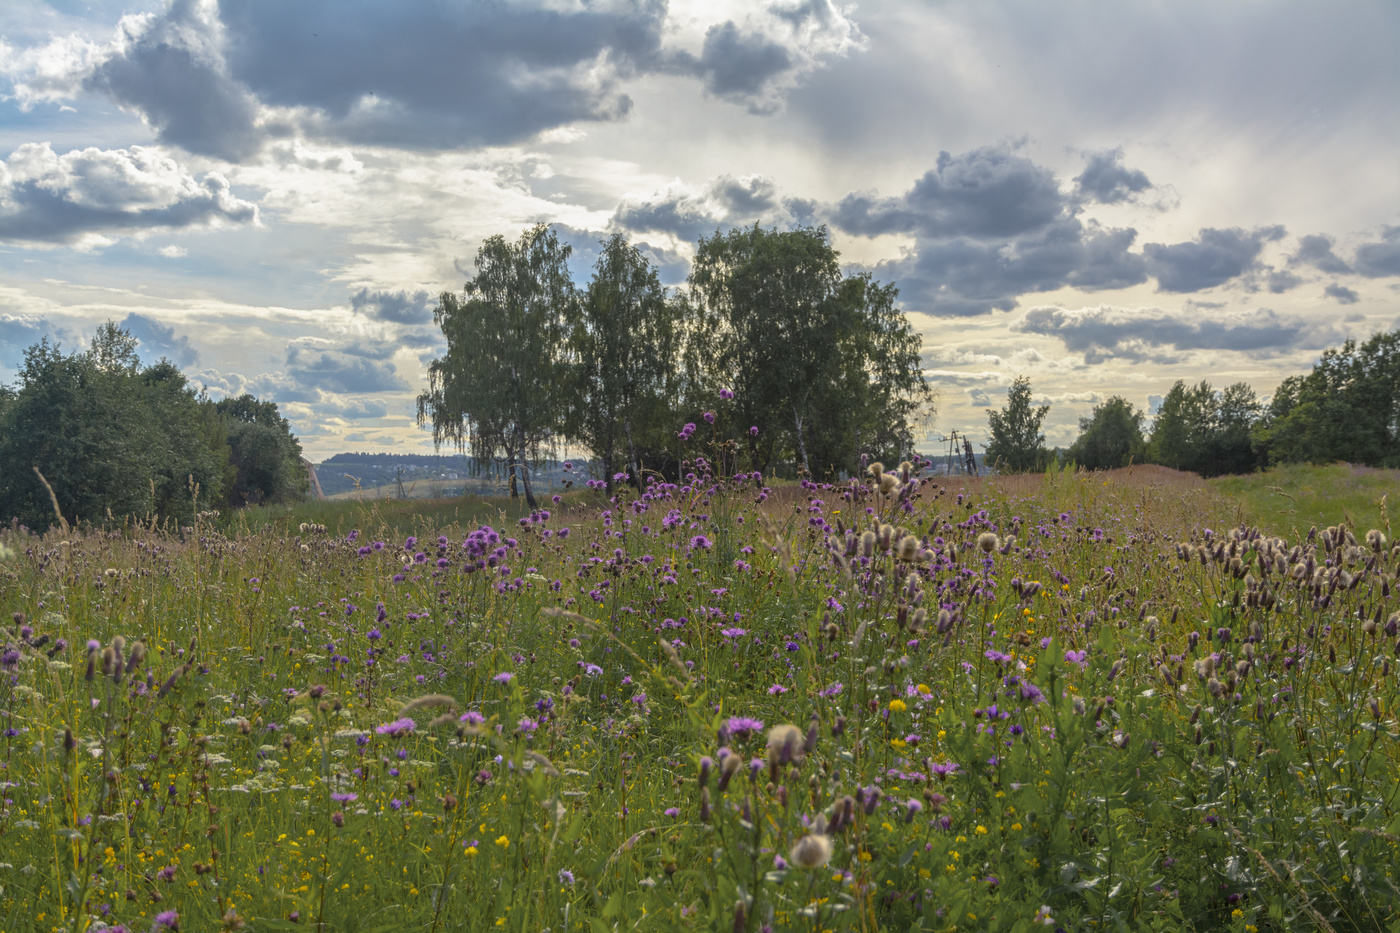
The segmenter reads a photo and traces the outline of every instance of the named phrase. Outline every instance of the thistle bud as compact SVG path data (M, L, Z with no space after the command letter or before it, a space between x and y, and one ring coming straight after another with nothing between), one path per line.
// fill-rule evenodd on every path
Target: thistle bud
M63 747L66 753L71 753L75 748L77 743L71 729L66 727L64 735Z
M707 787L711 770L713 766L713 761L709 756L705 756L700 759L698 782L702 788Z
M701 822L708 824L710 820L710 793L708 787L702 787L700 797L700 808L699 817Z
M741 766L740 756L732 754L725 757L721 762L720 773L717 784L718 790L723 793L727 788L734 775Z
M1381 717L1381 711L1378 699L1375 696L1368 698L1368 706L1374 720L1379 721Z

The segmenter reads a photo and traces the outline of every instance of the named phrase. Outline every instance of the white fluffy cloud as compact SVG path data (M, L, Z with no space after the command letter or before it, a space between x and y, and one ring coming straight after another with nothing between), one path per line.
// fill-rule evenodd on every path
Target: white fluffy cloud
M17 148L6 161L0 162L0 241L74 243L88 237L216 225L257 223L257 206L233 195L227 178L213 171L198 179L160 151L135 145L129 149L104 150L91 147L59 155L46 143L27 143Z

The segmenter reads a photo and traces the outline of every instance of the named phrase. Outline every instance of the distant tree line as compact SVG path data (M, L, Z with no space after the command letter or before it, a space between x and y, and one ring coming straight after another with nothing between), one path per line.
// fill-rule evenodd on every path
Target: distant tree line
M110 322L101 326L88 349L65 354L46 339L28 348L16 383L0 387L0 519L42 529L57 521L54 502L67 523L105 523L154 517L188 524L196 510L222 509L260 502L283 502L305 495L308 483L299 445L274 403L245 395L216 402L195 391L175 365L166 360L142 366L132 335Z
M1150 462L1207 476L1249 472L1281 464L1346 462L1379 467L1400 467L1400 330L1379 332L1361 344L1353 340L1325 351L1309 373L1287 377L1265 405L1247 383L1239 382L1217 391L1207 380L1191 386L1179 380L1170 388L1149 428L1145 414L1121 396L1111 397L1080 421L1080 435L1066 451L1049 451L1040 428L1050 406L1034 406L1028 378L1015 379L1004 410L988 413L990 440L986 446L988 462L1009 473L1043 468L1057 459L1093 469L1117 468L1132 462Z
M418 398L418 421L432 427L435 443L455 445L479 463L504 462L513 480L519 467L546 459L560 440L582 444L599 460L609 488L618 476L635 483L647 472L675 473L681 457L698 451L680 445L676 429L689 422L747 468L821 477L857 470L862 453L897 460L913 451L913 427L932 401L920 369L920 339L895 305L896 289L862 274L843 275L825 228L737 229L700 239L685 288L667 290L649 260L620 234L604 242L591 279L581 290L572 281L567 263L570 249L542 224L512 242L499 235L483 242L475 261L476 274L459 294L443 291L434 316L447 341L446 355L430 363L427 388ZM518 471L526 496L534 504L528 470Z

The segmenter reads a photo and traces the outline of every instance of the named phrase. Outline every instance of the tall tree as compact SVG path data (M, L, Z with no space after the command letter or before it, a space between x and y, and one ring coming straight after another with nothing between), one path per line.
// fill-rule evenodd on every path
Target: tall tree
M1179 379L1168 392L1154 422L1147 449L1147 459L1152 462L1209 476L1252 471L1257 463L1251 440L1252 428L1262 409L1253 390L1245 382L1236 383L1218 392L1206 381L1190 387Z
M142 368L132 336L111 322L101 326L87 351L65 354L46 340L28 348L18 381L0 412L0 519L17 518L34 527L47 527L54 519L52 501L34 473L35 466L43 473L66 520L100 523L112 518L163 516L183 522L193 517L193 484L211 501L219 497L223 477L217 449L210 444L195 395L178 369L167 361Z
M686 342L692 369L711 393L728 384L736 394L734 409L740 425L762 425L762 438L748 438L751 458L767 472L775 458L789 453L800 472L853 470L860 452L883 444L905 454L912 445L910 416L930 395L919 368L919 338L893 304L898 291L861 275L844 279L825 227L767 231L757 225L700 240L689 280L692 337Z
M286 502L304 497L309 489L309 476L303 463L300 444L292 434L289 423L281 415L275 402L244 395L227 398L213 404L214 410L223 418L233 476L227 487L225 501L234 506L264 502Z
M1007 472L1022 472L1043 469L1049 460L1049 453L1044 444L1045 439L1041 427L1050 405L1033 406L1029 379L1023 375L1015 378L1009 391L1007 406L1000 412L988 411L988 418L991 440L986 446L985 459L999 470Z
M1257 446L1270 463L1344 461L1375 466L1400 466L1400 329L1375 334L1361 345L1350 339L1341 347L1326 350L1310 373L1283 381L1254 433Z
M1081 433L1067 453L1076 464L1089 469L1111 469L1126 466L1133 460L1142 460L1145 446L1142 430L1144 415L1122 396L1114 396L1092 410L1091 416L1079 419Z
M670 430L669 406L677 391L680 337L677 304L669 300L653 265L619 233L605 242L582 300L568 305L569 384L567 430L570 437L583 443L600 459L609 489L620 460L624 460L634 481L640 482L639 450L663 425Z
M513 480L519 467L529 507L536 507L527 467L551 448L562 421L565 322L577 297L566 265L570 251L547 226L540 225L524 232L515 244L498 235L483 242L475 259L476 276L465 284L462 297L443 291L433 317L447 340L447 353L429 364L428 389L418 396L418 422L431 425L435 444L451 443L471 453L477 463L494 458L504 460Z

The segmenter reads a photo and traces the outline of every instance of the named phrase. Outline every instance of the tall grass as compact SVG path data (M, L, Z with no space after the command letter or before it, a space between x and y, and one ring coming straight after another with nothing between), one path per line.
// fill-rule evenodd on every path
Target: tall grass
M697 455L684 481L513 518L416 502L249 516L246 522L165 532L0 534L10 555L0 563L0 785L0 930L162 929L519 930L1377 930L1400 924L1397 887L1396 550L1364 528L1333 528L1290 542L1236 524L1237 506L1208 487L1154 470L957 482L902 471L835 486L764 487L756 476L715 477Z

